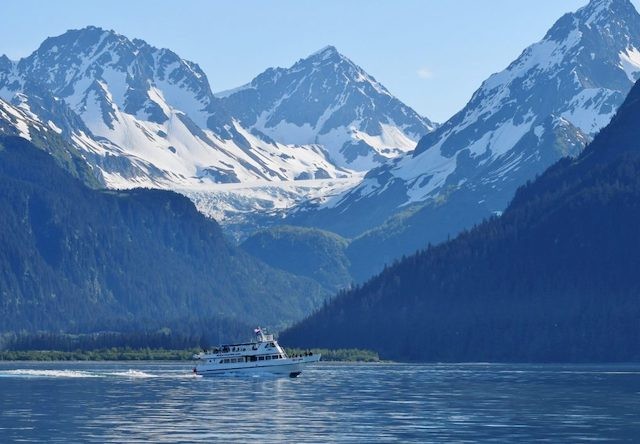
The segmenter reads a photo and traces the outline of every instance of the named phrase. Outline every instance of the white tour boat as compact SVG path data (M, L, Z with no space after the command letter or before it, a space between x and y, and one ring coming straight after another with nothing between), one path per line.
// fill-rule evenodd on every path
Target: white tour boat
M321 355L310 352L301 355L289 356L274 338L272 334L267 334L257 327L254 331L256 335L256 340L252 342L225 345L193 355L196 362L193 372L199 375L206 376L230 373L239 373L252 374L267 373L295 377L300 374L303 365L320 361Z

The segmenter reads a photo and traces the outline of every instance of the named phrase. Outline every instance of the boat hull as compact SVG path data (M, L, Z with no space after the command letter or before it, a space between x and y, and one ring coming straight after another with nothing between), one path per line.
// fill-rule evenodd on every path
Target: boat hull
M278 360L277 363L261 362L251 362L225 366L221 365L203 363L197 365L194 369L195 373L202 376L239 375L259 375L268 374L282 376L289 376L294 377L300 374L305 365L320 361L320 355L307 356Z

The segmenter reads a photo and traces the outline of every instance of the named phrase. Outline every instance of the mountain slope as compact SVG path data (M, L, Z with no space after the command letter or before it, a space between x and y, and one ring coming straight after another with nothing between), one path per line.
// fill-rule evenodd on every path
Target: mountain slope
M637 266L640 261L640 238L637 233L640 215L640 84L636 84L612 121L576 160L563 159L546 171L539 179L521 189L503 215L489 221L449 242L425 250L394 265L358 289L341 295L326 307L282 335L282 340L297 346L358 347L377 350L384 358L429 361L561 361L567 362L634 361L640 358L640 305Z
M327 293L312 281L296 277L269 267L226 242L219 226L199 213L187 198L168 191L154 190L98 191L87 188L56 165L51 157L22 138L4 137L0 140L0 317L0 331L20 330L91 331L98 329L153 329L178 323L182 320L230 319L245 323L264 323L280 326L301 317L322 302Z
M317 207L302 207L287 222L312 225L331 230L348 237L357 237L369 230L352 248L360 255L377 245L385 257L392 258L411 252L431 242L438 242L504 209L518 187L564 156L575 156L610 119L640 73L640 17L629 0L592 0L587 6L558 20L541 41L529 47L503 71L493 75L482 84L465 107L448 121L421 139L415 151L392 160L368 173L359 186ZM384 261L365 266L370 270L380 269Z
M99 181L112 188L152 187L177 190L197 200L199 209L216 217L231 228L253 226L253 215L260 221L309 199L319 202L353 185L362 175L353 169L367 169L383 160L415 147L416 141L434 125L399 101L374 79L331 47L299 62L291 69L270 69L256 78L250 85L220 99L213 94L206 75L197 64L181 58L169 49L157 48L139 39L130 39L115 32L90 26L47 39L31 55L18 61L0 57L0 99L27 112L32 120L42 126L55 128L61 138L81 154ZM20 134L29 136L29 124Z
M217 94L230 114L238 118L243 125L281 142L293 144L321 144L328 153L331 159L339 166L360 171L366 171L388 159L414 148L418 139L434 129L435 125L398 100L382 85L332 46L328 46L288 68L270 68L242 87Z
M349 271L350 264L345 253L348 241L334 234L320 230L297 227L280 226L265 230L261 230L253 234L240 245L242 249L273 267L284 270L299 276L305 276L315 280L334 293L349 286L352 281Z
M68 140L88 153L88 160L101 169L108 185L121 188L136 186L171 187L259 180L287 180L316 178L347 177L348 173L334 166L319 147L286 145L252 135L227 114L211 91L207 77L195 63L183 59L168 49L158 49L141 40L131 40L114 32L94 27L89 27L46 39L34 53L16 63L5 58L0 65L0 97L14 104L19 97L39 119L46 122L50 118ZM66 115L74 115L76 120L59 121L61 116L40 100L43 91L64 103Z
M61 135L63 130L58 127L49 119L46 124L31 112L28 106L21 102L14 106L0 98L0 134L23 137L51 154L59 165L65 169L73 176L78 178L91 187L105 187L102 175L97 169L92 167L87 163L83 152L79 150L72 144L66 141Z

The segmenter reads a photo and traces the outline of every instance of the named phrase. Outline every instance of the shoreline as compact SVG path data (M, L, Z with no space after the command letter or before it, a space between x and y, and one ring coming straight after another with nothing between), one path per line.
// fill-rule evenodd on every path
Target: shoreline
M197 348L183 350L155 349L148 348L142 349L120 348L111 348L109 349L66 351L52 350L8 350L0 351L0 362L16 361L27 362L62 362L66 361L89 362L111 361L116 362L153 361L157 362L172 361L180 361L184 362L193 361L193 355L202 350ZM382 362L377 353L365 350L347 349L332 349L308 349L315 354L321 354L323 362ZM303 354L306 349L286 349L288 355Z

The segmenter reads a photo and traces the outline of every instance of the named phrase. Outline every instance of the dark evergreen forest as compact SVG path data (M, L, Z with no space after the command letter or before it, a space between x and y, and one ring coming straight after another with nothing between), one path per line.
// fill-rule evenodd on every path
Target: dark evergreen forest
M50 155L18 137L2 137L0 143L0 332L37 332L154 331L165 327L190 337L198 337L204 331L217 331L219 324L231 332L258 322L281 326L300 318L321 304L328 292L309 279L297 277L270 267L227 243L217 223L203 216L186 197L172 192L156 190L102 191L91 189L62 169Z
M352 280L349 270L350 264L346 254L347 240L333 233L313 228L286 226L277 226L269 229L261 230L253 234L240 245L242 249L273 267L287 271L296 275L308 277L314 279L332 293L351 285Z

